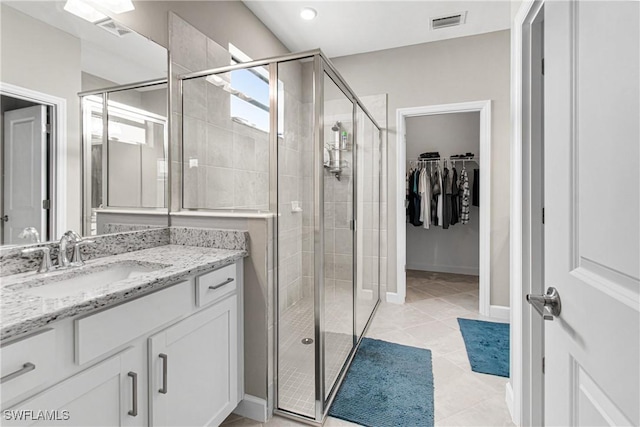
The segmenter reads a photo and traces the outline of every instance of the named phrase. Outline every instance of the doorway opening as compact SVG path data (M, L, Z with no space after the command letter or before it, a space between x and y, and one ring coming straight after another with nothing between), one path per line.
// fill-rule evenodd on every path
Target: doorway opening
M469 313L460 309L460 315L479 315L479 277L480 171L479 167L480 129L480 111L434 114L407 117L405 122L407 199L406 204L406 302L417 302L423 297L438 297L443 306L434 309L458 309L450 304L467 309Z
M21 245L54 239L61 231L67 229L67 148L66 115L67 103L66 99L7 83L0 82L0 94L1 122L0 137L2 141L0 149L0 230L1 244L9 245L16 244ZM13 168L14 164L29 165L29 167ZM20 145L18 141L30 141Z
M2 194L0 201L0 244L7 245L37 243L51 240L53 227L51 210L52 178L52 153L51 134L53 110L52 106L17 97L1 94L0 99L0 154L2 169L0 190Z
M490 302L490 247L491 117L491 101L475 102L397 109L398 138L397 151L398 164L397 215L397 294L387 294L387 302L404 303L407 293L406 271L412 268L422 270L433 270L440 273L469 274L478 276L478 295L477 310L482 315L508 319L508 310L492 309ZM458 174L464 169L469 179L469 223L446 228L441 225L442 218L435 222L434 230L416 230L422 232L435 232L433 236L420 236L416 233L409 233L406 222L400 219L408 217L405 202L407 191L406 172L415 165L420 154L427 151L439 152L440 161L429 159L423 164L432 173L438 170L440 180L445 166L452 171L454 166ZM453 137L446 132L437 131L442 135L433 137L442 137L442 147L427 135L421 140L420 121L432 121L431 125L422 125L435 129L447 122L455 122L457 117L466 118L466 128L476 136L467 135L463 138L471 142L457 141L462 135ZM408 251L425 239L430 240L431 252L419 262ZM416 126L416 141L409 146L408 136L412 126ZM457 241L466 251L464 259L455 261L460 249L456 252ZM448 132L459 131L454 123ZM440 213L437 200L435 215ZM474 176L477 188L473 192ZM451 239L453 231L458 238ZM436 238L440 244L434 245ZM477 198L474 204L473 195ZM449 215L447 222L451 223Z

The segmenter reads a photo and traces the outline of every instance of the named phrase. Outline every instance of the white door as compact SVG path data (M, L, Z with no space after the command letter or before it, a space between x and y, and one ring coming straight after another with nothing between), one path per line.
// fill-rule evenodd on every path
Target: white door
M3 426L10 426L62 426L66 427L79 426L83 427L100 426L122 426L131 427L144 425L141 414L145 409L137 405L137 399L144 390L142 384L133 378L140 373L142 367L132 359L132 353L129 349L79 373L64 381L11 408L3 414Z
M47 160L46 107L41 105L4 112L4 193L3 208L5 217L3 235L3 244L18 244L26 242L18 236L25 227L35 227L44 241L47 236L47 212L43 207L43 201L47 196Z
M233 411L239 402L238 393L238 363L237 296L232 296L180 322L149 338L149 373L150 426L217 426Z
M586 425L640 425L640 231L639 227L640 163L639 99L640 2L546 1L545 9L545 285L557 288L561 301L561 314L552 321L545 322L545 424L563 426Z

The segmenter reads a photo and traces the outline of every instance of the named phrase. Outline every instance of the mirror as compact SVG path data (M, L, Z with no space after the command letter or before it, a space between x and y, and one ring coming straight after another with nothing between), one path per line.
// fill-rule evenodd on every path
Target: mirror
M65 10L66 1L2 1L0 13L1 25L0 68L0 245L19 245L58 239L69 228L88 235L168 226L167 205L168 177L167 163L168 131L167 50L161 46L125 27L101 12L91 22Z

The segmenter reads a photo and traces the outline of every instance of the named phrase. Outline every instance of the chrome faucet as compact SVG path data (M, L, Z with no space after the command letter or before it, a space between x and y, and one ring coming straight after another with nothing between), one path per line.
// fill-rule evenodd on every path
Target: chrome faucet
M42 253L41 263L37 273L46 273L53 269L52 263L50 255L50 248L45 246L41 247L29 248L22 250L22 254L26 254L25 255L39 252L43 252Z
M68 230L70 231L65 232L61 238L59 243L58 264L58 268L69 267L71 264L67 252L69 245L75 245L79 243L82 239L80 235L72 230Z

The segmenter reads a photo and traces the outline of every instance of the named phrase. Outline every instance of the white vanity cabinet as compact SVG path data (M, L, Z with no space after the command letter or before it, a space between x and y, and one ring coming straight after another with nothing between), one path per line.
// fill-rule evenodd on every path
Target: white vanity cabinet
M238 341L237 326L238 312L236 296L232 296L204 310L149 338L149 354L150 378L149 385L150 407L150 426L191 426L218 425L231 413L238 403Z
M103 310L53 324L24 338L3 344L0 355L12 363L2 363L2 425L117 426L217 426L237 407L243 393L242 259L234 264L199 274L177 284ZM26 362L36 365L34 369L7 379L6 375L20 370ZM41 420L36 419L39 411L48 411Z
M3 426L27 425L42 426L58 425L69 426L142 426L139 401L140 386L139 375L147 367L134 361L132 348L130 348L95 365L51 387L31 398L13 407L3 414Z

